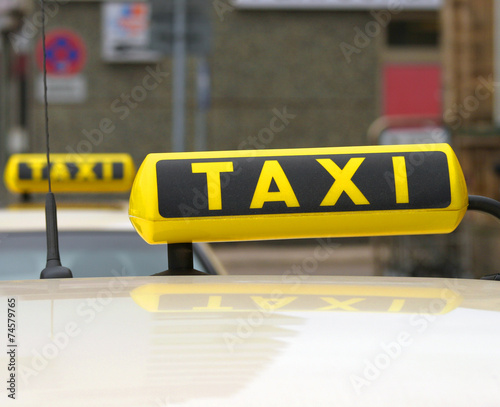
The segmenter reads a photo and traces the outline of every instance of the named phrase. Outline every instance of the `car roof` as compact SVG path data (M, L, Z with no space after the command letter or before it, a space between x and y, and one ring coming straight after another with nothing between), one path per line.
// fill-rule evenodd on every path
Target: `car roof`
M273 406L336 405L363 406L496 405L500 396L500 352L497 342L500 332L500 285L489 281L404 278L304 277L302 281L285 281L283 276L197 276L179 277L113 278L0 282L2 297L16 298L19 317L18 380L18 406L146 406ZM384 301L399 307L379 308ZM6 338L5 323L0 334Z

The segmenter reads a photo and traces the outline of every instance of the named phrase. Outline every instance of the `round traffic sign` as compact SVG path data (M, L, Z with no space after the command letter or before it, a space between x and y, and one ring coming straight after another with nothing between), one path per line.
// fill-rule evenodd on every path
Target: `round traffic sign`
M85 44L82 38L74 32L67 29L55 29L47 33L46 38L46 61L47 71L48 75L63 76L79 74L85 65L87 53ZM37 45L36 56L38 67L43 71L43 48L42 39L40 39Z

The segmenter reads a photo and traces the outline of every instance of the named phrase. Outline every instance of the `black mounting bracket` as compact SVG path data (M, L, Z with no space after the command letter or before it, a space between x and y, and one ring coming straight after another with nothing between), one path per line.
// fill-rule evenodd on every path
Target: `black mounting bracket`
M202 275L208 274L194 269L194 260L193 243L172 243L167 245L168 255L168 261L169 269L160 273L154 274L154 276L166 276L164 275L177 276Z

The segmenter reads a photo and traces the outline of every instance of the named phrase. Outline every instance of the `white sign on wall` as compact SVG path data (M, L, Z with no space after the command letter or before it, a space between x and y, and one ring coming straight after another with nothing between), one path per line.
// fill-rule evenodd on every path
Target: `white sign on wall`
M369 10L373 9L406 10L433 10L441 8L444 0L232 0L234 6L239 8L272 9L343 9L347 10L350 9Z
M390 128L385 129L380 135L379 140L379 144L384 145L419 144L440 143L451 143L451 136L448 130L442 127L436 126L424 126L422 127L410 127L406 128L402 127Z
M87 98L87 80L85 76L81 74L63 77L53 76L47 76L47 98L49 103L58 104L70 104L83 103ZM39 74L35 82L35 97L40 103L44 103L44 94L43 75Z
M120 3L102 3L102 53L103 59L109 62L146 62L158 60L162 57L159 52L149 49L150 37L150 7L149 3L140 2L124 2Z

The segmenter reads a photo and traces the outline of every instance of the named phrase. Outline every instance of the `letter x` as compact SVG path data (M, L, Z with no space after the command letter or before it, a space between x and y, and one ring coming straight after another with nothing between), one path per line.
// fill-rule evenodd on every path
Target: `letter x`
M342 170L330 159L316 159L329 173L335 180L335 181L323 200L320 206L334 206L337 202L343 192L345 192L356 205L367 205L369 202L352 180L353 176L365 159L366 158L351 158Z
M89 162L83 162L77 164L78 168L78 171L76 175L76 179L81 180L92 180L96 179L96 174L94 173L94 169L95 163Z
M320 298L325 301L331 305L316 309L319 311L323 311L335 309L340 309L346 311L359 311L350 305L366 300L363 298L354 298L344 301L340 301L332 297L322 297Z

